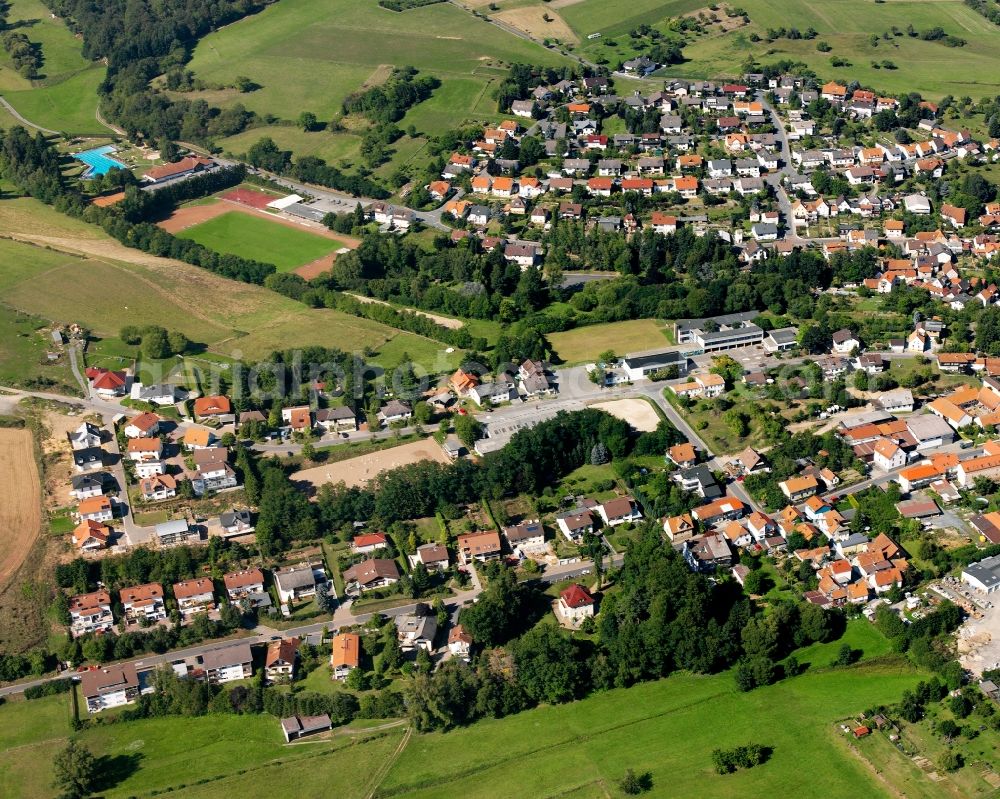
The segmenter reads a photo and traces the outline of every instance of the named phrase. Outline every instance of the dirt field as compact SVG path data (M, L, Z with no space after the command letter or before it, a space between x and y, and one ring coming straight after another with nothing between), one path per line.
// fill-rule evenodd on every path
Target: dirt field
M558 39L563 42L570 43L577 43L579 39L573 31L554 9L536 6L530 6L506 10L492 15L493 18L500 20L527 33L537 39Z
M220 196L220 199L248 206L249 207L264 210L269 203L280 198L276 195L267 194L253 190L237 188Z
M306 482L315 487L328 483L335 484L343 481L348 487L364 486L372 479L383 472L402 466L426 460L448 463L448 459L440 447L431 439L410 443L327 465L323 465L293 473L290 478L294 482Z
M66 434L80 426L85 420L99 423L95 416L89 416L78 413L71 415L48 409L41 418L49 433L41 442L46 474L43 489L44 505L49 511L65 507L73 502L69 495L72 477L75 473L67 444Z
M41 519L40 508L40 480L34 459L32 435L28 429L0 428L0 527L4 532L0 546L0 587L5 586L23 563L40 532Z
M462 328L464 324L461 320L443 316L432 313L414 309L406 309L410 310L417 315L425 317L440 325L449 329L458 329ZM384 301L348 292L344 292L361 303L371 303L385 305L391 305ZM300 270L296 270L296 274L302 274Z
M593 404L589 407L605 411L613 416L628 422L632 427L641 432L649 432L655 430L659 422L660 418L652 407L649 402L641 399L622 399Z

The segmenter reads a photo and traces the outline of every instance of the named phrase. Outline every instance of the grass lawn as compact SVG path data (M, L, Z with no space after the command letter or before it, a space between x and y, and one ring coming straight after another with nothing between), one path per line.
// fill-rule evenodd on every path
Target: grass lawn
M675 675L662 681L606 692L574 704L540 708L500 721L484 721L464 730L414 737L381 786L377 796L494 798L497 785L504 785L504 795L545 797L570 795L591 797L618 795L615 784L627 768L651 773L653 786L649 796L676 797L793 796L799 799L854 795L885 796L885 792L861 763L850 755L832 722L876 702L893 702L921 676L907 666L872 665L805 675L750 693L737 693L730 674L711 676ZM732 747L752 740L774 748L771 758L764 766L726 776L715 775L710 758L711 749Z
M575 493L590 494L595 492L595 486L606 481L618 481L611 463L598 465L585 464L571 472L561 481L561 485L571 488Z
M31 701L15 698L7 701L0 708L0 782L4 799L49 799L52 795L51 783L51 759L64 746L70 732L71 705L68 693Z
M580 327L567 331L551 333L548 338L557 357L565 364L577 364L595 361L599 354L607 350L612 350L619 355L662 347L667 345L662 324L650 319L641 319Z
M179 232L178 237L195 241L215 251L274 264L281 271L288 271L316 260L335 251L344 245L337 241L268 221L259 217L236 212L229 212Z
M891 644L873 625L863 618L848 621L844 636L833 642L813 644L799 649L794 654L801 665L808 664L811 669L825 668L831 666L836 659L840 648L845 643L862 653L861 657L868 659L882 656L891 652Z

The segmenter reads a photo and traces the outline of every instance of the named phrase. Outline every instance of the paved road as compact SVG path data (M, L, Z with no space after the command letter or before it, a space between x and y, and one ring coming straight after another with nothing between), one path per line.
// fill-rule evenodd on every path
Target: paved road
M259 175L286 188L291 192L303 195L307 195L334 205L339 213L351 213L359 202L363 208L380 201L373 198L359 197L327 188L304 183L258 169L234 160L213 156L216 162L224 166L244 165L250 173ZM441 221L442 210L426 211L410 210L415 218L427 226L446 231L452 230Z
M24 125L50 135L61 136L60 132L45 128L37 124L32 122L24 117L4 98L0 96L0 104L13 116Z

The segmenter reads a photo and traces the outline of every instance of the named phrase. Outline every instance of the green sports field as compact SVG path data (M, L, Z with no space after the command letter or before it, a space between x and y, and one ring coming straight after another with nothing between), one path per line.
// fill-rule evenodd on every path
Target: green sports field
M340 242L302 230L296 229L255 216L235 211L231 211L181 231L178 237L192 240L220 253L225 253L276 265L279 271L289 271L330 254L344 245Z

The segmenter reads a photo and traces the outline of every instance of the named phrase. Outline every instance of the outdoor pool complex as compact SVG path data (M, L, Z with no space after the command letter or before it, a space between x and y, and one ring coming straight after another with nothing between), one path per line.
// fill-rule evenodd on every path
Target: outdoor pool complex
M108 154L115 151L115 147L111 145L105 146L81 152L75 155L75 159L87 165L88 169L84 172L84 177L102 176L114 168L124 169L127 167L119 161L109 157Z

